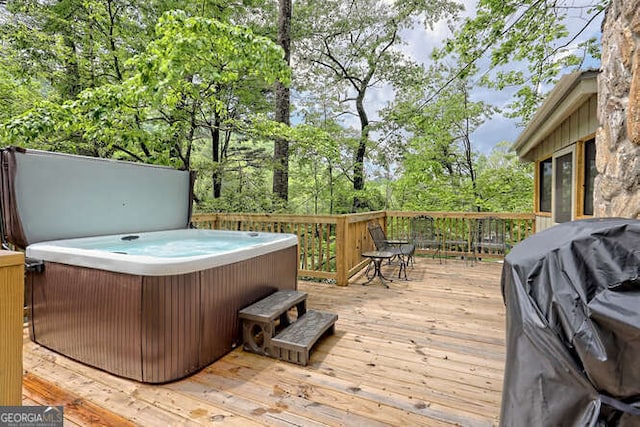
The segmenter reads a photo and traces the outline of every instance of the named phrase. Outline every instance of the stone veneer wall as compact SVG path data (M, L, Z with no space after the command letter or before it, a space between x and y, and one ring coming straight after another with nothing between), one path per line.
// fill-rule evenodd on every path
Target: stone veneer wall
M595 183L594 208L595 216L606 217L615 217L640 218L640 9L636 0L611 0L602 28L602 70L598 80L598 118L601 124L597 134L597 148L596 165L598 172Z

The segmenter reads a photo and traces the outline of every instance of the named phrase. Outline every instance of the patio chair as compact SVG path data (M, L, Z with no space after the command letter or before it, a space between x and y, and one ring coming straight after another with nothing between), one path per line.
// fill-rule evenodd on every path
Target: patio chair
M501 255L505 255L510 246L506 241L505 220L495 217L487 217L475 220L475 229L473 237L472 249L474 261L481 258L482 254Z
M415 245L411 243L392 244L393 240L387 239L386 234L378 222L370 222L367 227L377 251L390 252L394 254L394 257L399 257L402 265L404 264L406 276L406 267L409 263L413 268L415 249Z
M441 239L437 232L436 233L434 218L428 215L422 215L411 218L411 241L414 245L416 249L421 250L432 252L433 259L438 254L440 262L442 262L441 251Z

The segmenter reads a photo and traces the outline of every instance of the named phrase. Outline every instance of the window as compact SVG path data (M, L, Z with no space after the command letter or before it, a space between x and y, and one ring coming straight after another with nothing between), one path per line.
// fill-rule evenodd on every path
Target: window
M595 139L586 140L584 147L584 188L583 215L593 215L593 204L594 180L597 173L595 162L596 150Z
M539 193L539 212L551 212L552 200L552 159L550 158L539 162L539 187L538 189Z
M571 221L572 217L572 200L573 156L573 152L571 152L555 158L555 201L554 206L555 222L564 222Z

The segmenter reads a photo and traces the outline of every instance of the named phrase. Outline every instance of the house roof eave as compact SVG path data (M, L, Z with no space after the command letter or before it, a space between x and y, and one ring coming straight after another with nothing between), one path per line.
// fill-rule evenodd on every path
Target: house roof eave
M581 106L584 101L597 92L597 70L587 70L572 73L564 76L560 79L555 87L549 94L532 119L513 145L512 148L522 160L532 160L527 155L552 132L563 121Z

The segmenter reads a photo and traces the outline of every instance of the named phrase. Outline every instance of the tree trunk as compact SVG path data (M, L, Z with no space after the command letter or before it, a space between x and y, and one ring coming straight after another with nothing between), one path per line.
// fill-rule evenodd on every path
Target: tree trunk
M366 153L366 148L369 132L369 120L364 105L364 91L359 91L356 101L356 106L361 125L361 134L359 143L354 160L353 181L353 187L356 192L364 189L364 161ZM364 206L361 199L355 194L353 202L352 212L356 212Z
M190 163L193 146L193 140L194 142L197 127L196 120L196 115L199 107L198 103L194 99L190 112L189 110L190 118L190 126L186 141L187 145L184 149L184 154L182 154L180 147L176 145L176 150L179 156L183 162L183 170L191 171L191 167Z
M288 195L289 144L287 140L276 138L274 146L273 193L282 200L287 201ZM290 65L290 50L291 38L290 34L292 6L292 0L279 0L278 39L279 44L284 50L286 63ZM278 80L275 85L275 95L276 99L275 116L276 121L290 126L290 89L286 87Z
M472 185L474 199L475 209L477 212L481 212L481 207L475 202L479 197L477 186L477 179L473 161L473 155L470 138L470 120L468 114L468 93L465 87L464 90L464 105L466 114L464 136L463 138L465 154L465 159Z
M72 39L65 37L64 40L71 53L69 57L65 62L64 85L62 92L65 99L74 99L81 92L82 88L80 80L80 75L78 63L78 52L76 44Z
M333 215L334 213L334 190L333 173L333 169L332 165L331 160L329 160L328 165L328 173L329 187L330 197L329 214Z
M212 174L213 188L213 198L216 199L221 197L222 178L222 172L220 166L221 157L220 141L221 136L220 129L221 120L220 115L217 111L214 114L214 120L211 132L212 142L212 157L214 170Z
M114 71L115 71L118 83L123 81L123 76L121 70L120 62L118 56L116 42L116 37L114 33L116 25L116 10L113 9L113 2L108 0L107 5L107 9L109 16L109 28L108 32L109 42L109 47L112 55Z

